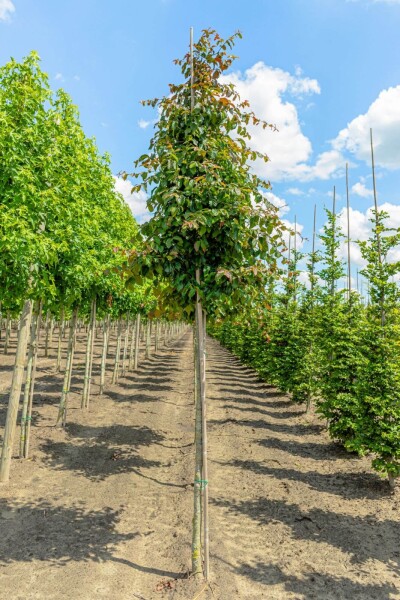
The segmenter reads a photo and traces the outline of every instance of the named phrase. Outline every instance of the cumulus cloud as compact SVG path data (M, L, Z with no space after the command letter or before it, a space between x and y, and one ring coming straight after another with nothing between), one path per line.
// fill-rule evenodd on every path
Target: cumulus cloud
M309 160L312 152L311 141L302 133L295 101L306 95L315 94L320 94L320 87L317 80L302 76L301 70L296 69L295 76L281 69L271 67L262 62L258 62L243 73L235 72L223 77L224 81L234 84L242 99L247 99L252 109L258 117L277 126L278 132L255 126L249 126L249 130L252 137L251 146L256 150L268 154L270 161L266 164L258 159L254 164L254 168L259 175L274 180L288 179L298 176L298 166Z
M350 207L349 211L350 221L350 237L351 241L350 248L352 264L361 268L365 266L357 241L364 241L370 238L373 224L371 220L373 216L373 205L364 212L354 209ZM378 206L378 209L388 213L389 217L386 221L386 226L390 228L400 228L400 206L385 202ZM344 207L338 214L338 223L343 231L347 236L347 212ZM400 249L394 249L388 257L389 262L400 260ZM344 240L341 245L340 253L343 258L347 260L347 240Z
M0 21L4 21L8 20L15 11L15 7L12 1L10 0L0 0Z
M258 62L244 72L235 72L225 76L223 80L234 84L241 98L249 101L251 108L258 117L276 126L278 131L264 130L260 127L249 125L249 131L252 137L250 144L253 149L266 154L271 159L267 164L258 158L253 164L256 173L262 177L275 181L287 180L310 181L318 179L328 179L334 176L341 176L345 162L341 150L333 147L319 155L312 162L312 144L308 137L302 132L297 107L298 102L305 96L320 94L320 87L318 81L304 76L300 67L296 67L294 75L281 69L269 66L262 62Z
M289 188L287 191L288 194L297 196L301 196L305 194L303 191L298 188L294 187L293 188Z
M351 191L355 194L359 196L364 198L368 198L373 197L373 190L366 188L365 184L362 182L358 182L352 186Z
M281 217L288 212L289 212L290 208L284 199L281 198L276 195L272 192L267 192L263 194L269 202L279 209L278 213L280 217Z
M142 191L131 193L132 187L132 183L128 180L115 176L115 188L117 192L121 193L125 201L128 205L137 221L141 223L149 219L150 215L146 205L147 197L146 193Z
M370 106L365 114L360 115L351 121L338 135L332 143L332 147L339 152L346 150L355 155L359 159L370 163L370 127L373 131L375 163L380 166L389 169L400 169L400 85L381 91L378 97Z
M304 225L297 222L296 224L286 219L282 219L282 222L288 230L283 233L283 238L287 247L289 246L289 238L291 250L293 250L295 246L298 251L303 247L304 243L304 239L302 235ZM295 232L295 236L294 234L290 232Z

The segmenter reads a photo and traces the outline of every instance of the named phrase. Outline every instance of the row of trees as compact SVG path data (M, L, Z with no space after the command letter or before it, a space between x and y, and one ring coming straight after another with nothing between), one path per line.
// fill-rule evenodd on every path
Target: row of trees
M399 289L393 278L400 270L400 263L390 260L394 249L400 243L400 233L385 226L388 215L375 209L372 218L372 233L370 239L359 244L366 267L360 272L368 282L370 292L367 306L357 291L339 288L339 283L345 275L345 267L339 251L343 235L338 226L335 213L327 210L327 222L321 236L322 250L313 252L308 257L308 287L299 283L298 261L305 257L296 251L292 253L280 286L273 285L255 301L224 320L216 320L212 327L213 334L245 362L255 368L264 379L291 394L295 402L306 404L308 409L313 401L318 413L325 419L331 437L342 443L347 450L363 455L372 454L372 468L388 475L391 486L400 472L400 330Z
M24 373L25 377L21 419L21 455L27 457L36 366L38 336L42 320L51 326L58 322L58 345L56 372L65 367L61 363L61 336L67 324L68 330L68 345L59 420L65 423L69 389L73 366L74 345L78 320L84 320L88 325L85 372L83 382L82 407L89 408L94 332L96 322L104 320L104 346L105 350L110 322L131 322L140 313L145 319L156 313L158 302L150 282L128 285L126 273L122 269L128 250L141 247L138 226L123 198L115 192L109 157L100 155L94 140L86 137L80 124L77 109L64 91L52 92L47 75L42 72L38 55L33 52L20 63L13 60L0 69L0 247L0 311L6 323L5 348L7 352L10 323L13 318L20 317L15 365L8 407L0 465L0 481L8 480ZM120 325L117 339L120 346L122 333L127 331ZM101 387L104 388L104 355Z

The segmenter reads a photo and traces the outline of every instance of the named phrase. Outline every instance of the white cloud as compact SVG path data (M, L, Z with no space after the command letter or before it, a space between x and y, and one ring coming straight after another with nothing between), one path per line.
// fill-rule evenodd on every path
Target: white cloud
M294 187L293 188L289 188L287 191L288 194L297 196L301 196L305 194L303 191L298 188Z
M138 126L142 129L146 129L151 123L151 121L147 121L143 119L140 119L138 122Z
M62 73L61 74L60 72L55 75L54 79L58 81L63 82L65 81L65 79Z
M332 143L333 148L340 152L347 150L360 159L370 163L371 159L370 148L370 127L373 131L375 163L379 166L389 169L400 169L400 85L380 91L378 98L370 106L365 114L360 115L351 121L338 135Z
M373 197L373 191L370 189L366 188L365 184L361 182L358 182L352 186L351 191L355 194L362 197L367 198Z
M275 195L275 194L271 192L267 192L263 194L269 202L279 209L278 213L280 217L289 212L290 208L287 204L285 200Z
M350 248L352 265L361 268L365 266L359 247L356 241L365 241L371 236L372 226L371 218L373 217L373 207L371 206L364 212L354 209L350 207L349 211L350 221L350 237L351 241ZM378 206L378 209L386 212L389 216L385 223L388 228L396 228L400 227L400 206L386 202ZM344 234L347 235L347 212L344 207L338 214L338 222ZM344 239L341 245L340 254L347 261L347 239ZM395 249L388 257L388 261L400 260L400 250Z
M299 167L311 158L312 148L310 140L302 133L297 109L293 101L299 100L302 96L312 94L320 94L320 88L316 79L312 79L303 76L298 67L294 75L280 69L271 67L260 61L243 73L235 72L222 78L226 82L230 82L234 84L242 100L248 100L252 109L258 117L277 126L278 132L250 125L249 130L252 137L251 146L256 150L268 154L271 162L265 163L260 160L255 161L254 168L258 174L274 181L298 177Z
M293 251L296 244L296 250L300 250L304 244L304 240L302 236L302 232L305 227L301 224L292 222L286 219L282 219L282 222L288 230L283 233L283 238L287 247L289 246L289 238L290 240L291 251L292 249ZM295 232L296 230L296 235L291 234L290 231Z
M80 81L80 76L76 75L74 75L73 79L76 81Z
M8 20L15 11L15 7L12 1L10 0L0 0L0 21L4 21Z
M115 188L117 192L121 193L136 219L140 224L150 218L150 214L147 208L146 202L147 200L147 194L143 191L136 192L132 193L132 183L128 180L115 176Z

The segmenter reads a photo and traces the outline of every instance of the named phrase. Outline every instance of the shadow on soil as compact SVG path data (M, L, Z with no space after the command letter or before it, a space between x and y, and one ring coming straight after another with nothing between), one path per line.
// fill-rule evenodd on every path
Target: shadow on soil
M388 583L365 584L342 577L337 577L312 571L308 572L301 578L286 574L276 565L259 562L252 564L244 563L238 566L232 565L219 557L215 557L226 565L231 571L266 586L282 585L286 593L294 594L298 597L327 599L332 600L337 598L363 600L387 600L397 593L397 587Z
M296 504L288 504L283 501L264 498L259 498L252 500L246 500L235 503L224 499L214 499L213 504L235 514L244 515L252 519L261 525L273 525L277 523L282 523L291 529L292 539L305 540L327 544L340 549L351 556L351 563L360 564L370 559L378 560L388 564L392 569L400 573L398 542L400 534L400 523L392 520L379 521L374 516L366 517L353 516L333 513L318 508L314 508L308 511L302 511Z
M53 562L61 566L71 561L101 561L112 560L113 549L118 545L139 535L135 533L122 534L117 531L117 527L120 520L121 510L114 510L107 507L101 510L89 511L80 506L67 507L63 506L55 506L45 501L40 501L34 504L17 504L0 501L1 526L2 534L0 541L0 564L5 564L17 561L30 561L39 560ZM19 543L14 543L17 538Z
M69 440L65 442L55 442L49 439L40 446L40 450L45 453L44 462L50 464L52 468L74 471L92 480L100 481L117 474L131 472L141 477L149 479L161 485L170 487L185 488L185 485L176 484L169 481L164 482L142 471L153 468L162 467L163 463L157 460L150 460L140 455L140 448L149 446L153 444L160 444L164 440L164 436L147 427L141 427L118 425L107 427L93 427L71 423L66 428Z

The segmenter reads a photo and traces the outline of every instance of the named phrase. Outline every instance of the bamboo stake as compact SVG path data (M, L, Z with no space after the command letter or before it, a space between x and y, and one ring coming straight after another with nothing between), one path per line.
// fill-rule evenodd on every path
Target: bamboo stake
M202 309L201 303L200 306L202 321L202 326L201 333L202 343L200 348L201 370L201 384L200 389L201 393L202 417L202 477L203 481L202 485L203 499L203 534L204 572L205 580L208 581L209 577L209 528L208 505L208 493L209 489L208 482L208 450L207 427L206 383L206 313Z
M10 467L17 422L17 418L23 377L27 345L32 313L32 301L25 301L21 317L17 345L15 363L7 412L4 434L2 450L0 461L0 482L7 482L9 478Z
M60 372L61 368L62 345L63 332L64 322L64 305L61 310L59 326L58 337L57 363L56 364L56 372Z
M25 438L23 448L23 456L26 460L29 455L30 436L31 430L32 420L33 398L35 381L36 377L36 371L38 351L39 342L40 338L39 336L41 323L42 301L39 301L37 311L38 311L36 327L36 335L34 341L34 348L33 359L32 374L29 391L29 395L28 410L25 425Z
M95 295L93 302L93 315L91 323L90 322L91 328L90 351L90 356L89 373L87 389L86 404L86 409L89 410L90 397L90 393L92 378L93 355L94 353L94 336L96 324L96 308L97 300Z
M31 322L30 332L28 344L28 353L26 369L26 374L24 387L20 431L20 436L19 457L23 458L24 454L26 435L28 412L29 401L32 384L32 378L34 357L37 337L37 326L39 315L39 303L36 301L33 311Z
M379 225L378 212L377 196L376 181L375 172L374 149L373 144L372 127L370 130L371 160L372 165L373 187L374 205L375 211L376 237L378 254L378 258L380 270L382 269L382 263L381 242L378 225ZM384 326L386 321L385 311L384 306L385 298L383 292L380 299L381 309L381 325Z
M349 188L348 167L348 163L346 163L346 188L347 210L347 244L348 266L348 296L350 301L351 293L351 261L350 238L350 215L349 192Z
M11 334L11 322L10 313L11 312L7 311L6 324L5 337L4 354L7 355L8 353L10 336Z
M194 363L195 385L195 453L194 489L193 502L194 500L193 513L192 546L192 573L196 578L202 574L201 545L201 528L202 504L201 500L202 462L202 413L200 383L200 365L199 342L198 312L196 307L195 319L194 338Z
M76 307L73 312L72 319L70 323L70 327L68 344L67 355L67 360L62 392L59 408L56 424L57 425L61 419L62 427L65 427L66 423L67 407L70 390L70 385L72 373L73 358L74 354L75 339L76 323L77 321L78 307Z
M117 343L116 350L114 366L113 374L112 379L112 383L114 384L118 381L119 368L120 354L121 348L122 326L122 317L120 317L118 321Z
M294 221L294 234L295 232L294 239L294 268L293 273L294 288L293 292L295 302L296 301L297 295L297 217L295 214Z
M124 341L123 356L122 363L122 367L121 372L122 370L122 375L124 375L126 370L126 363L128 344L129 339L130 323L130 315L128 314L127 318L125 334Z
M87 401L89 390L89 382L91 373L91 359L92 343L93 331L92 327L94 316L95 300L93 300L91 304L91 309L89 325L87 331L87 343L86 347L85 368L84 382L81 403L81 408L87 408Z
M334 185L333 190L333 203L332 212L333 218L332 225L333 233L332 256L332 265L334 265L335 259L336 258L335 253L335 249L334 247L336 239L335 235L336 233L336 188ZM332 284L331 293L333 297L335 293L335 280L333 276L332 277Z
M146 357L147 359L150 358L151 352L151 323L150 319L147 320L146 329Z
M156 354L158 351L158 339L159 323L157 320L155 323L154 346L154 350Z
M311 268L311 290L313 293L314 289L314 281L315 259L315 252L316 230L316 203L314 206L313 227L312 247ZM313 294L312 297L312 304L314 300Z
M99 394L103 394L104 390L105 380L106 365L107 359L107 354L109 338L110 328L110 315L108 315L104 321L103 330L103 345L101 363L100 381Z
M131 335L130 352L129 357L129 361L128 368L130 372L133 369L134 363L135 339L136 341L136 319L133 325Z
M371 158L373 182L373 190L374 200L376 232L375 233L377 245L380 276L382 272L382 259L381 242L379 228L378 208L375 169L374 153L372 129L371 127L370 132ZM385 327L386 322L385 301L384 291L383 288L380 296L381 328ZM392 490L395 490L396 484L396 477L394 477L392 473L388 472L388 479L389 485ZM370 286L368 281L368 302L369 304L370 292Z
M140 333L141 319L141 315L142 314L138 313L136 319L135 343L134 365L134 370L138 369L139 358L140 344Z
M49 347L51 347L53 342L54 323L54 317L52 316L50 324L50 328L49 343Z

